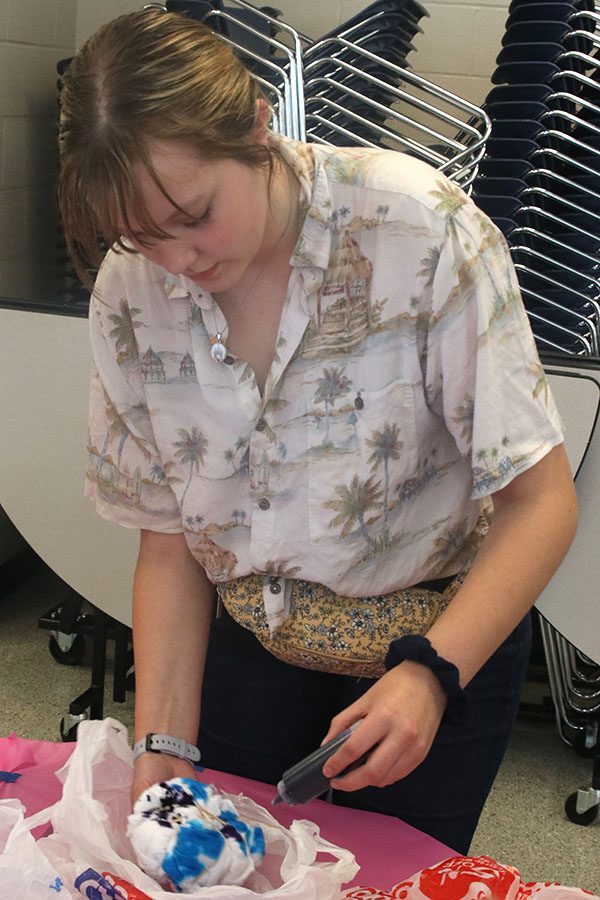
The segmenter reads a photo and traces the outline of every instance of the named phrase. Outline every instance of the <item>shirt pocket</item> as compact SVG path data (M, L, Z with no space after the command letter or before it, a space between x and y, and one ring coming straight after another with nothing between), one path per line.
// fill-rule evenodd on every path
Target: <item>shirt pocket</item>
M365 540L389 527L391 517L398 518L401 487L415 475L417 467L417 437L414 390L411 382L395 381L378 390L363 390L353 403L351 409L341 409L337 414L332 410L329 421L321 422L318 427L323 436L319 446L309 424L308 457L308 511L310 540L314 543Z

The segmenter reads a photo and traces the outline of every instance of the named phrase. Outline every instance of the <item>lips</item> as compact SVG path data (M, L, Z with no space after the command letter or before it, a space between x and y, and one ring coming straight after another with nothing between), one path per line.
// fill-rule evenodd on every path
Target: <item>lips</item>
M199 272L186 273L189 278L193 280L203 280L209 278L214 275L217 269L219 264L217 263L207 269Z

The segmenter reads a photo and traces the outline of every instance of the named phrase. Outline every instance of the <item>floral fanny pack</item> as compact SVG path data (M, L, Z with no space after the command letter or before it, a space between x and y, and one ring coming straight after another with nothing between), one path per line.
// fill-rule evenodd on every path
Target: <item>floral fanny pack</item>
M294 580L292 586L289 617L275 632L270 633L263 603L263 575L251 575L218 585L218 595L229 615L240 625L254 634L264 647L282 661L305 668L358 677L379 677L385 672L384 660L391 641L406 634L424 634L449 604L461 585L466 574L419 584L384 595L359 598L338 595L325 586L313 582Z

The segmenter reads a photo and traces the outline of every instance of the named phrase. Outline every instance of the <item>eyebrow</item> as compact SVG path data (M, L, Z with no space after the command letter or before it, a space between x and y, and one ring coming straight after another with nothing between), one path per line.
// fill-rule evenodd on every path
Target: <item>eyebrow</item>
M206 194L200 194L195 196L186 202L186 206L194 208L199 205L203 205L202 213L196 215L192 215L181 205L176 203L172 198L168 198L170 203L173 205L173 210L162 223L156 223L158 230L164 230L179 216L186 216L192 220L200 216L207 210L210 205L210 198L206 199ZM136 240L142 239L148 237L148 233L144 231L130 232L130 236Z

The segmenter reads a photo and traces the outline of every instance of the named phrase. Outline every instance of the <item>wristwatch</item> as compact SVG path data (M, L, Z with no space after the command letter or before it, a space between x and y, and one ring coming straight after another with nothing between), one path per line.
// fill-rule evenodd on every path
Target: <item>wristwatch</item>
M141 754L145 752L163 753L174 756L194 764L200 761L201 755L198 748L182 739L177 738L167 734L153 733L149 733L134 744L133 748L134 760Z

